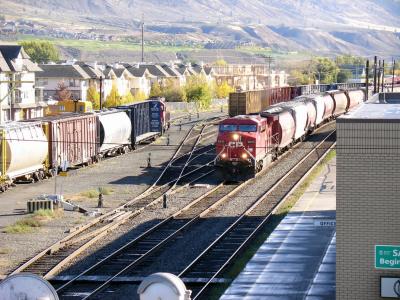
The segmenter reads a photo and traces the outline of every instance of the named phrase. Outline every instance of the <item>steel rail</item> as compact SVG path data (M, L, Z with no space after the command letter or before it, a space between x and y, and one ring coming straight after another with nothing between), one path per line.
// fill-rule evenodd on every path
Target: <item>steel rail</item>
M237 227L239 223L247 217L270 195L290 176L301 167L302 164L312 155L316 153L320 146L327 142L327 140L336 132L333 131L311 151L302 159L286 174L280 179L269 189L254 202L251 206L212 243L181 272L178 276L182 278L193 269L198 262L203 258L223 239ZM247 237L241 244L212 276L208 278L207 282L205 283L192 299L193 300L198 299L204 292L212 282L232 261L243 248L247 245L248 241L252 239L258 231L270 218L274 212L290 193L292 191L297 187L300 182L323 158L335 144L335 143L328 149L326 149L324 155L319 158L311 167L297 182L293 187L286 191L284 195L273 207L270 211Z

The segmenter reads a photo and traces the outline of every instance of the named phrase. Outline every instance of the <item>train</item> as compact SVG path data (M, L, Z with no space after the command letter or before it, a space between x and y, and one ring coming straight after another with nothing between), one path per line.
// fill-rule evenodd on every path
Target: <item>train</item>
M303 85L304 86L290 86L286 87L270 88L262 90L246 91L230 93L228 102L229 110L229 116L233 117L237 115L244 115L258 113L264 110L268 107L275 104L288 101L300 96L311 95L336 90L345 90L356 89L365 87L365 83L335 83L333 84Z
M242 179L254 176L258 172L284 152L290 148L297 142L301 141L323 123L332 120L357 106L366 100L365 89L355 89L351 90L338 90L328 91L322 94L299 96L290 101L272 105L259 113L254 114L240 115L228 118L220 122L216 145L216 153L215 166L224 179Z
M70 168L95 163L103 158L125 153L136 148L138 144L154 139L162 135L169 127L169 113L166 109L164 99L159 98L112 108L106 110L83 113L63 113L39 118L6 123L0 126L1 153L0 158L0 191L5 191L17 181L38 181L51 176L63 166Z

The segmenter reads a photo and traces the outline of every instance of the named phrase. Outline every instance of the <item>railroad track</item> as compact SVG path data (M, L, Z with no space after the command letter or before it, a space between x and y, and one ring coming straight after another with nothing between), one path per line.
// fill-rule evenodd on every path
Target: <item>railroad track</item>
M95 243L103 238L111 231L123 224L129 219L133 218L138 215L146 209L161 201L165 193L169 192L170 194L177 191L207 175L213 172L210 163L213 159L209 156L210 152L206 151L202 153L198 151L197 146L200 141L205 128L209 124L205 123L200 125L200 129L192 127L176 151L171 161L174 161L174 167L171 167L171 162L165 167L162 173L153 185L141 195L132 200L120 207L90 222L78 229L72 232L66 237L40 253L17 268L12 274L15 274L23 271L40 275L47 279L58 273L63 267ZM192 159L194 153L198 160L204 155L209 155L205 162L196 161L195 165ZM181 184L177 188L177 182Z
M228 185L222 183L198 198L174 214L155 225L139 236L94 265L58 288L57 292L62 299L87 299L95 296L101 300L102 296L98 294L108 286L114 279L139 266L143 261L158 251L169 242L176 238L178 234L187 229L200 219L205 216L217 206L228 200L229 196L237 192L245 183L239 183ZM106 279L90 283L82 283L80 279L88 276Z
M315 148L307 155L288 173L259 198L239 217L211 244L196 258L178 275L186 281L191 282L190 287L192 291L192 299L200 299L204 296L207 289L246 246L250 241L270 218L274 211L288 194L307 173L314 166L318 163L325 153L334 146L336 139L336 132L333 131Z
M251 181L234 185L222 185L218 186L173 215L154 226L137 238L133 240L88 269L57 289L62 299L85 299L92 298L101 299L107 296L102 294L111 283L119 277L140 278L147 266L146 264L158 251L162 251L163 247L170 243L181 233L203 217L214 208L220 205L229 197L236 193ZM251 232L261 224L265 218L265 213L274 208L281 195L276 192L274 201L266 200L262 203L258 200L224 232L223 236L234 226L236 231L225 240L225 246L229 244L229 249L221 248L211 248L218 257L217 262L225 259L226 253L231 256L229 250L234 251L238 241L241 242L240 238L246 240L246 233ZM185 280L196 281L200 279L207 284L209 279L211 283L219 273L214 276L214 270L208 271L210 264L200 264L202 274L193 269L195 264L194 262L181 273ZM293 185L304 175L297 167L276 184L267 194L271 194L283 180L287 180L286 184ZM305 163L316 151L312 150L298 165ZM201 291L201 287L195 285L194 292ZM219 268L218 263L212 262L213 267ZM299 170L296 178L294 170ZM216 242L220 242L220 237ZM266 172L262 171L260 175Z

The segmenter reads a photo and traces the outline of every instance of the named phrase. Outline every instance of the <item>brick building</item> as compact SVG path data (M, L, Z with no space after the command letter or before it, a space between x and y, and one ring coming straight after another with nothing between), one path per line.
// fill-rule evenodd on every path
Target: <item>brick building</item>
M381 299L381 277L389 277L384 280L386 287L385 291L386 295L396 295L396 283L400 278L400 256L398 269L388 264L381 269L382 265L376 265L376 261L380 262L381 251L375 251L375 247L379 245L393 245L400 248L400 134L400 93L375 95L373 99L355 111L341 117L337 121L337 237L336 278L336 299L340 300L349 299ZM389 248L387 255L393 254ZM400 293L400 280L397 293Z

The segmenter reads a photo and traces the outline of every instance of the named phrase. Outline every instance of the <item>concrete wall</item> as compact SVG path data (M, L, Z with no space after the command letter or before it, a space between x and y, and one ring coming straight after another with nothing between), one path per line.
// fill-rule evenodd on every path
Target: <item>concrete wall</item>
M338 120L337 125L337 234L336 281L336 299L340 300L349 299L380 299L380 275L400 276L400 270L394 271L378 270L374 268L375 245L400 245L400 123L391 122L387 120L381 121L377 120L368 122L356 120Z

